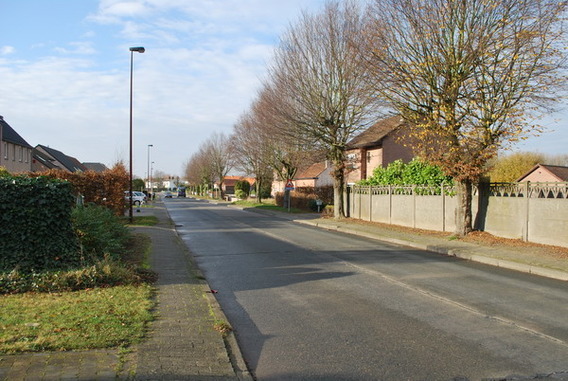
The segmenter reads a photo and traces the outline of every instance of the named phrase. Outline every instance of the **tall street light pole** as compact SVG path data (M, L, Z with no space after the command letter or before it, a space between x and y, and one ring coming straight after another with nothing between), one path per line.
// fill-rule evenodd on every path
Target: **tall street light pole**
M148 183L148 198L150 201L151 197L152 187L150 171L150 147L153 147L153 144L149 144L148 147L148 156L147 165Z
M130 68L130 132L129 157L130 161L129 166L129 207L129 219L130 223L133 223L133 162L133 124L133 52L145 53L145 47L130 47L129 49L131 53Z
M154 161L151 162L150 173L150 180L152 181L152 177L153 169ZM153 194L155 193L152 193L153 199L155 195ZM152 184L152 182L150 183ZM153 188L152 189L153 191Z

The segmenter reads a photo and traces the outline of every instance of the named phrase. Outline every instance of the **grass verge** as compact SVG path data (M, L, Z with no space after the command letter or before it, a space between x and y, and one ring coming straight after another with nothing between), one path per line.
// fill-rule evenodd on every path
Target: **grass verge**
M139 342L144 335L147 323L153 319L152 310L154 304L152 283L155 279L155 274L149 270L148 257L151 247L151 241L148 236L141 234L132 234L120 263L106 259L94 265L72 271L46 272L42 274L20 274L21 282L17 279L4 279L9 287L21 290L26 288L37 291L43 290L47 292L27 292L23 293L11 292L4 287L3 291L7 295L0 295L0 353L9 354L23 352L34 352L56 350L72 350L117 347L125 347Z
M281 212L302 213L308 213L305 211L300 209L294 208L290 209L278 206L272 203L260 203L252 201L241 200L231 203L235 205L247 208L252 208L264 210L269 210Z
M159 219L155 216L151 215L147 216L137 216L133 217L133 223L128 225L137 226L153 226L157 224ZM128 221L128 217L123 217L122 219L126 224Z
M146 325L152 318L151 310L152 304L152 287L146 284L134 286L120 286L108 288L98 288L72 292L56 293L30 293L14 295L5 295L0 297L0 353L33 352L51 350L66 350L99 348L125 346L138 342L144 335Z

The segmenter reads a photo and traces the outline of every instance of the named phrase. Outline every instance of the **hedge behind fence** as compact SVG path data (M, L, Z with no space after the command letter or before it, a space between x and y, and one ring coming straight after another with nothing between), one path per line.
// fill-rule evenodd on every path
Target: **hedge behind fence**
M31 270L39 271L50 268L59 268L80 263L80 252L71 221L71 214L74 201L71 184L65 181L40 177L36 178L20 177L0 177L0 270L8 271L17 268L24 271Z
M323 210L323 206L328 205L333 205L334 200L333 186L325 186L321 187L298 187L293 191L290 192L291 198L291 207L303 210L317 211L317 207L316 200L321 200L323 203L321 210ZM285 207L288 205L284 205L284 192L277 192L275 196L276 204L281 207Z

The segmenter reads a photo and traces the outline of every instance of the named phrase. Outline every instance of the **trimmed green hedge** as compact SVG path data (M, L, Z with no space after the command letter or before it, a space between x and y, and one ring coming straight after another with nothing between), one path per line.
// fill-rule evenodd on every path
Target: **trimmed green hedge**
M71 216L74 200L72 192L72 185L66 181L41 177L35 178L6 176L0 178L0 271L16 269L23 271L40 271L46 269L68 268L80 264L80 252L77 239L72 224Z

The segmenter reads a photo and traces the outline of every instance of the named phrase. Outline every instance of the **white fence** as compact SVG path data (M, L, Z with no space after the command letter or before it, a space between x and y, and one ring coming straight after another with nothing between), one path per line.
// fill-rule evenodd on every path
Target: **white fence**
M482 184L474 189L473 208L474 228L507 238L515 238L537 243L568 247L568 183L500 183ZM348 216L364 220L431 230L453 232L455 228L455 210L456 204L455 189L450 187L399 186L353 186L348 188L346 210Z

